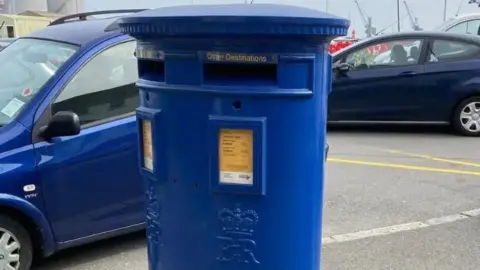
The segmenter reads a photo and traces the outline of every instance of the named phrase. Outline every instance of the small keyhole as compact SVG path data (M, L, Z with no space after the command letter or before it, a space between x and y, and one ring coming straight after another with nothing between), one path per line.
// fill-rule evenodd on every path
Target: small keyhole
M148 101L149 101L149 97L150 99L148 91L145 95L145 100Z

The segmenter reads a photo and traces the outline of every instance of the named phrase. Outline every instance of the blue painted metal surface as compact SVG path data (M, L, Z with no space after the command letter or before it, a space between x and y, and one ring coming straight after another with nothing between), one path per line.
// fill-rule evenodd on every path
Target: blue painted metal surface
M291 6L254 4L256 5L216 5L171 7L139 13L118 20L122 31L138 39L137 54L139 60L141 105L137 112L139 131L147 130L140 138L141 153L139 166L148 182L148 250L150 269L209 270L232 269L294 269L311 270L320 268L321 229L325 148L327 96L331 82L330 57L327 52L327 45L334 36L346 35L349 21L317 11ZM153 162L144 161L144 154L150 156L148 148L148 122L152 128ZM226 156L234 151L244 167L237 169L226 161Z
M133 42L131 38L119 32L105 32L104 28L115 20L109 20L72 22L61 25L48 27L23 38L32 38L79 44L79 49L38 92L25 106L24 110L12 121L0 128L0 214L10 213L14 210L30 220L37 227L31 233L39 233L43 255L48 256L61 249L138 230L145 227L143 182L136 165L137 159L137 128L135 115L84 128L78 136L56 138L50 143L43 141L32 141L36 136L38 125L42 125L45 115L49 116L50 105L60 92L83 66L102 50L129 40ZM27 192L23 189L27 185L35 185L35 190Z

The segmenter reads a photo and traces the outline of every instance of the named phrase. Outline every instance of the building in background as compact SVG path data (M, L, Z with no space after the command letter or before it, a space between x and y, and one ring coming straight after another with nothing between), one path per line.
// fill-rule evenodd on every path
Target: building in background
M84 0L0 0L0 38L17 38L28 34L38 29L45 27L50 24L50 22L66 14L80 13L84 11Z
M36 30L47 26L54 18L42 15L28 16L22 15L4 14L0 14L0 38L17 38L28 34Z
M85 6L85 0L47 0L47 11L55 13L70 14L84 12Z
M10 14L15 14L20 13L27 10L35 10L46 11L47 7L47 5L46 0L5 0L8 4L8 10Z
M84 1L86 0L0 0L0 13L9 14L17 14L22 13L26 11L33 11L54 13L69 14L83 12L85 4Z

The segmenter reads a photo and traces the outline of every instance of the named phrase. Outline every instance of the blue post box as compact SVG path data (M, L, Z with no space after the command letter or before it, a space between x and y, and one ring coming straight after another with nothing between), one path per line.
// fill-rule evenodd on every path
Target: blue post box
M136 55L139 62L139 86L141 102L137 112L139 132L140 166L147 181L148 255L151 270L309 270L320 269L322 210L326 125L327 97L331 87L331 58L326 48L333 37L347 34L349 21L318 11L292 6L260 4L247 5L213 5L169 7L146 11L119 19L120 29L138 40Z

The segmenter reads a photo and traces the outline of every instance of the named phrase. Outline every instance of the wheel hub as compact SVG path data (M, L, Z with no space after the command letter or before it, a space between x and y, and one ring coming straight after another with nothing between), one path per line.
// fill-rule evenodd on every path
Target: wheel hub
M5 258L5 255L0 253L0 270L7 269L8 269L7 266L7 262Z
M20 257L19 253L20 249L20 244L17 238L13 234L6 230L0 227L0 270L18 270L20 266Z
M464 106L461 112L460 117L460 122L464 129L469 132L476 133L480 132L480 102L476 101L468 104Z

